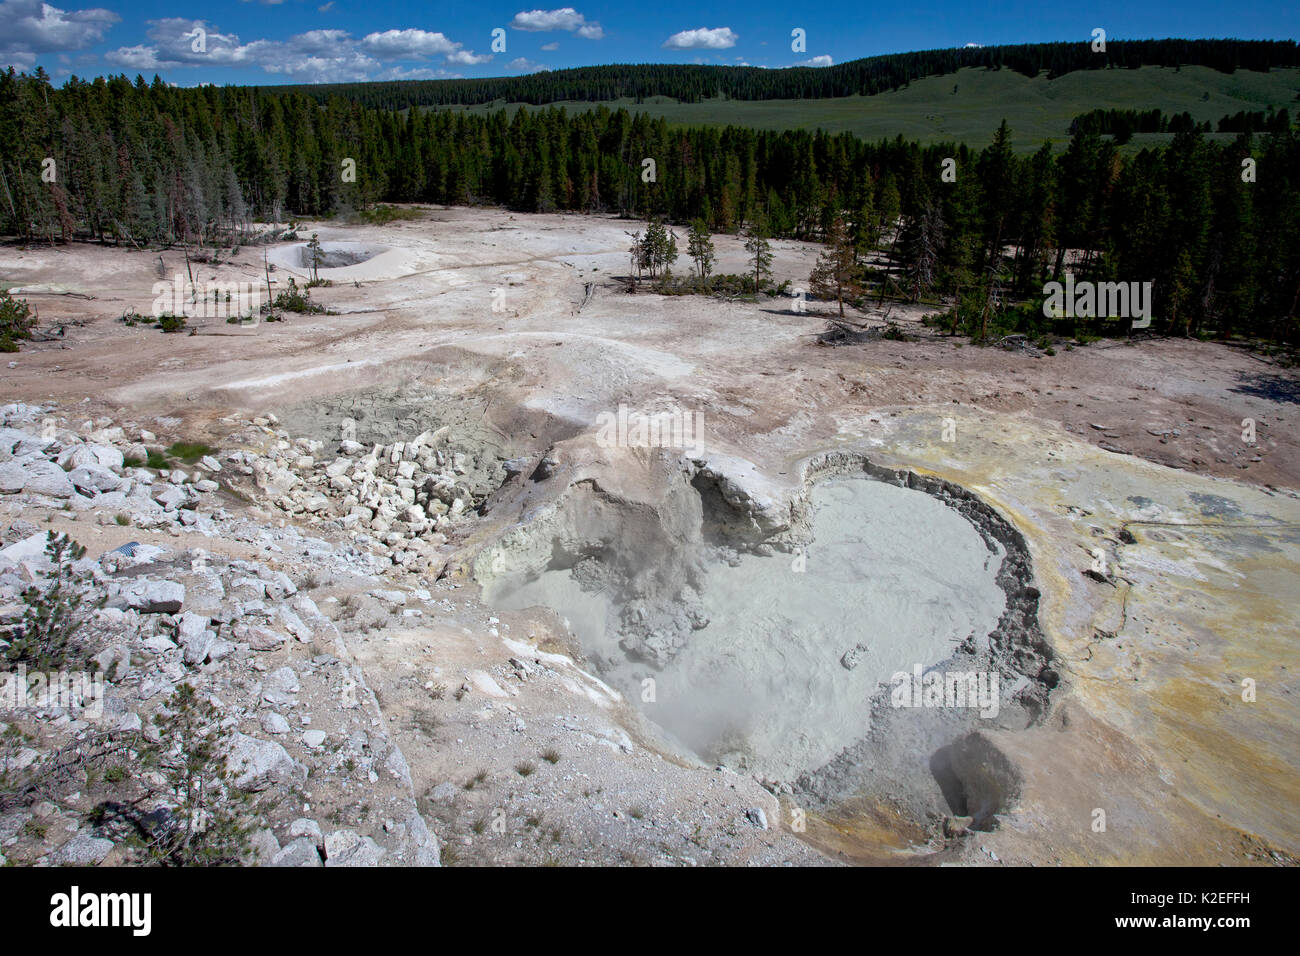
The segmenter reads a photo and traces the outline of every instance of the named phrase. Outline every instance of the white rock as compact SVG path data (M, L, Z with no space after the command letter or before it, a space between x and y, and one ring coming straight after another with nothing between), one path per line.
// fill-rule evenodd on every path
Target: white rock
M186 500L184 492L174 484L159 484L152 492L151 497L168 512L176 511Z
M236 626L234 633L235 638L247 643L253 651L271 651L282 645L286 639L286 635L279 631L262 625L255 625L241 624Z
M122 589L119 596L125 601L127 607L146 613L161 613L174 614L180 611L185 599L185 588L177 582L140 578L131 582Z
M284 846L272 859L270 865L277 867L320 867L324 865L316 845L311 839L299 838Z
M322 849L324 848L324 837L319 825L315 820L308 818L299 818L290 823L289 834L292 839L307 838Z
M284 734L289 732L291 728L287 719L281 715L273 711L268 711L263 713L260 720L260 724L263 730L268 733L278 735Z
M265 790L273 786L285 787L304 783L306 779L306 769L291 758L285 749L277 743L257 739L240 733L232 735L227 761L228 768L234 776L234 785L240 789L253 792Z
M385 852L372 838L362 836L351 830L336 831L325 837L326 866L372 866L378 863Z
M25 480L21 490L26 493L45 495L51 497L64 499L73 497L76 492L74 485L66 473L56 463L38 458L23 465Z
M49 860L53 865L91 866L99 864L114 847L113 842L106 839L96 838L87 833L79 833L50 854Z
M117 491L128 483L114 474L106 468L94 464L79 466L68 473L68 477L76 489L86 494Z

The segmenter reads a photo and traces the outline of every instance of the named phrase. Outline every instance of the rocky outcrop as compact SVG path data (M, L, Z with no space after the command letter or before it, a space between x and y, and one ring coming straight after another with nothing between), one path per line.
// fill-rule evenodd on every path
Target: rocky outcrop
M440 845L417 811L408 767L336 624L300 586L304 577L341 575L389 595L398 609L408 600L398 584L374 576L392 563L348 544L304 537L294 526L277 528L229 514L216 495L242 471L244 451L202 458L191 468L154 470L135 465L152 433L103 420L70 427L46 408L10 404L0 413L0 656L21 627L25 590L50 586L44 521L58 519L82 544L93 545L92 522L188 539L178 548L136 541L76 561L84 617L72 653L106 678L99 701L52 699L5 715L0 735L13 726L30 745L0 753L5 771L41 781L41 803L17 791L0 796L0 843L9 862L41 865L110 865L135 860L115 810L92 817L85 808L88 790L115 807L112 786L127 787L149 819L164 820L174 810L163 796L158 771L137 762L144 743L164 744L157 722L177 686L190 684L217 715L226 785L249 794L259 816L246 863L265 865L439 865ZM70 748L102 747L124 745L111 776L47 776L56 755ZM213 545L233 543L268 559L247 560L216 553ZM376 816L356 815L357 794Z

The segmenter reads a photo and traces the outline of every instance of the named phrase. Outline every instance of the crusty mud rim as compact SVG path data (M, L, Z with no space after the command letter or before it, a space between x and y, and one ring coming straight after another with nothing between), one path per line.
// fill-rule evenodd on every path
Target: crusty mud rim
M1006 606L988 640L995 662L1005 677L1023 676L1038 687L1035 724L1046 716L1049 693L1059 682L1059 673L1050 665L1056 656L1038 624L1039 589L1035 587L1032 561L1025 537L994 506L969 489L939 477L922 475L905 468L891 468L876 464L862 453L834 450L810 456L799 464L803 490L791 508L805 514L813 486L830 478L860 474L868 478L927 493L959 513L974 526L988 544L990 539L1000 544L1006 553L995 581L1004 594ZM1029 687L1020 694L1022 701Z

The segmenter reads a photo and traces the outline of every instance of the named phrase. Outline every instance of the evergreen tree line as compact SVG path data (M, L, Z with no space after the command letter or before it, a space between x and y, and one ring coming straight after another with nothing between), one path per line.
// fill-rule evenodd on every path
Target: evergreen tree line
M1071 135L1083 131L1115 136L1120 143L1128 142L1134 133L1176 133L1197 130L1204 132L1216 131L1222 133L1265 132L1287 129L1291 123L1288 110L1275 111L1270 107L1265 111L1246 111L1225 115L1213 126L1208 120L1198 124L1189 113L1167 114L1158 109L1145 110L1099 109L1075 116L1070 127Z
M34 239L158 243L232 242L256 219L324 216L381 202L496 204L523 211L607 212L683 225L698 218L710 231L819 240L831 237L842 219L863 259L879 249L888 262L872 278L877 293L918 301L971 300L982 310L1041 294L1043 283L1070 270L1077 279L1154 281L1157 327L1188 333L1225 331L1293 338L1300 285L1300 141L1291 126L1216 144L1192 130L1128 158L1093 130L1076 131L1064 152L1013 153L1005 122L985 149L890 140L870 144L848 134L739 128L675 128L661 120L604 108L572 114L556 108L478 115L444 111L381 111L335 97L328 101L239 87L184 89L118 77L51 87L45 77L0 73L0 232Z
M604 101L661 95L692 103L718 96L746 100L817 98L875 94L898 89L917 79L952 73L962 68L1010 69L1034 78L1044 72L1053 79L1078 70L1198 65L1229 73L1239 69L1266 71L1274 67L1300 67L1300 50L1295 42L1227 39L1185 40L1176 39L1106 41L1104 52L1094 52L1088 38L1077 41L932 50L874 56L827 67L765 68L687 64L627 64L573 68L512 77L277 86L289 95L304 94L325 102L338 95L372 107L391 110L422 106L472 105L502 101L540 105L565 101Z

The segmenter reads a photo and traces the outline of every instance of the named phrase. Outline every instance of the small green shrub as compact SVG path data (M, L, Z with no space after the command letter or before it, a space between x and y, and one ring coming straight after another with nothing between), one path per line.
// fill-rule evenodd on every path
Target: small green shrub
M45 585L35 584L22 591L22 600L26 606L23 617L6 652L7 659L14 664L24 664L37 670L51 671L64 669L77 649L75 639L86 620L83 604L89 609L102 605L103 599L87 603L80 591L84 577L72 566L84 556L85 548L67 536L48 531L45 552L53 566Z
M277 295L272 304L271 316L277 310L300 314L321 314L326 311L324 307L311 301L309 290L300 289L292 276L288 280L289 287ZM268 317L268 321L274 320Z
M18 341L31 339L31 329L37 322L32 316L32 311L26 300L15 299L6 291L0 293L0 352L10 353L19 351Z

